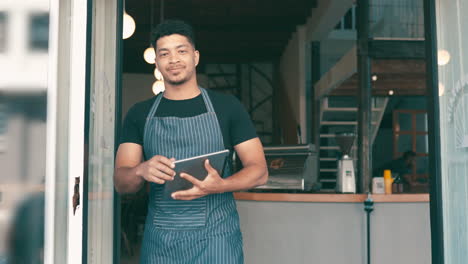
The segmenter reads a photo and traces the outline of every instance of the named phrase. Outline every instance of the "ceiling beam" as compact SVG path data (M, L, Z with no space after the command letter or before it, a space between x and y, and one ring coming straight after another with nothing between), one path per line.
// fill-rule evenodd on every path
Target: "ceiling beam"
M369 56L374 59L425 59L425 47L424 40L371 40L369 43Z
M371 60L371 73L406 73L408 72L413 73L425 73L425 61L418 59L381 59L377 60Z
M422 73L388 73L379 75L377 81L371 83L372 86L371 90L373 96L388 96L389 91L392 90L394 95L416 96L425 95L426 91L425 81L426 75ZM358 82L357 75L354 75L341 85L330 94L332 96L357 96Z

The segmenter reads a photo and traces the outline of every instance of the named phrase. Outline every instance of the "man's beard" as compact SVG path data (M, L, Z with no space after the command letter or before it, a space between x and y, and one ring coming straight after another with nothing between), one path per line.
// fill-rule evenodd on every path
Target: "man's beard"
M166 79L167 83L173 86L176 86L184 84L190 80L190 76L191 76L190 74L188 75L183 78L179 80L172 80L169 78Z
M188 80L187 78L183 78L183 79L175 81L169 80L167 80L168 84L173 85L171 86L176 86L181 85L187 82Z

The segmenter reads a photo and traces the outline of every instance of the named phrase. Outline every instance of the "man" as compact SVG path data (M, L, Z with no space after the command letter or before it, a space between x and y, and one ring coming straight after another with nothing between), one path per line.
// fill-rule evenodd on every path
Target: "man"
M383 176L383 171L387 169L391 170L392 174L399 174L404 181L404 183L411 186L414 185L414 182L411 175L412 175L415 164L416 153L412 151L405 151L401 157L393 160L385 164L379 168L374 171L374 176Z
M232 193L234 191L249 189L266 183L268 174L262 145L246 112L238 101L234 97L206 90L197 85L195 68L199 61L199 53L195 48L192 28L186 23L176 20L167 20L156 27L152 34L152 41L156 54L155 65L163 75L165 86L165 92L151 99L134 105L129 111L125 120L122 139L117 154L114 179L117 191L121 193L137 192L146 182L150 183L149 203L142 248L141 263L224 263L243 263L242 240L239 225L239 219ZM165 181L172 181L175 175L173 161L226 149L236 150L244 168L235 174L230 175L230 166L222 176L206 162L205 167L208 173L204 181L200 181L187 174L180 174L181 177L193 183L193 189L172 193L172 200L163 200L162 191Z

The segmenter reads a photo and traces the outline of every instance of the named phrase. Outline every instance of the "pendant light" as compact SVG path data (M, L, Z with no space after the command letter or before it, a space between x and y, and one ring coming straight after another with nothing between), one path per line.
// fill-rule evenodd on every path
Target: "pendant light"
M124 6L123 25L123 39L126 39L132 36L135 31L136 27L135 21L134 20L125 10L125 0L124 2Z
M443 66L447 64L450 60L450 54L447 50L443 49L439 50L438 51L438 64L439 66Z
M145 61L149 64L155 64L155 57L156 57L154 48L152 47L148 47L144 52L143 56Z
M158 93L164 92L165 88L163 77L160 71L156 68L155 67L154 74L156 80L153 84L152 86L152 90L155 95L160 94ZM161 0L160 17L160 21L162 22L163 21L164 13L164 0ZM153 47L145 49L145 53L151 48L153 53L152 52L151 57L154 53L154 57L152 58L152 62L155 63L155 57L156 59L155 51ZM152 0L151 25L153 25L153 9L154 5L153 4L154 0ZM153 46L156 43L152 43ZM146 57L144 53L145 59L146 61ZM146 55L150 57L150 54Z
M155 56L156 58L155 51L153 45L153 43L150 43L150 47L146 48L143 54L144 60L149 64L154 64L155 62ZM150 26L151 24L150 31L150 40L151 38L151 30L153 29L154 21L154 0L151 0L150 17ZM161 2L161 10L163 7L163 0Z
M443 83L441 82L439 82L438 86L439 92L439 96L443 96L445 92L445 87Z
M154 71L154 76L156 79L157 80L163 80L163 77L160 71L159 71L156 67Z
M156 79L157 80L153 83L152 88L153 93L156 95L161 92L164 92L165 88L162 74L160 72L157 68L155 68L154 73L154 75Z
M160 92L164 92L165 88L164 83L162 80L158 80L154 82L152 88L152 92L156 95L160 93Z

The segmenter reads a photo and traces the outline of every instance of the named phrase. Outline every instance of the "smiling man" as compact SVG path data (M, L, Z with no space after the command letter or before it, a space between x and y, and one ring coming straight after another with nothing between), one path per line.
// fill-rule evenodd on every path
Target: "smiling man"
M121 141L117 154L114 178L117 191L121 193L137 192L147 181L150 185L149 203L140 263L204 263L243 263L242 240L239 224L239 218L232 192L251 188L266 183L268 176L263 148L247 113L238 100L232 96L214 92L198 86L195 69L200 59L199 51L195 49L194 35L191 26L179 20L167 20L156 27L152 35L152 40L156 53L155 64L164 77L165 92L150 99L136 104L130 109L125 118ZM193 189L172 193L172 199L165 200L162 194L164 182L174 180L174 161L218 151L228 149L236 152L244 168L233 175L229 165L221 175L205 161L207 176L202 182L187 174L180 174L183 178L193 183Z

